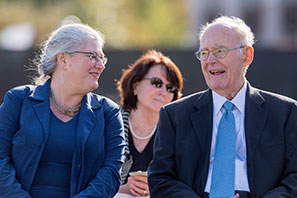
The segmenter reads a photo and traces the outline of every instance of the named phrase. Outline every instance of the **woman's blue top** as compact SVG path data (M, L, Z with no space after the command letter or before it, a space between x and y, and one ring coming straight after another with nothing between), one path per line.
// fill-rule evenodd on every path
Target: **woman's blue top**
M78 115L74 116L71 120L65 123L59 119L51 112L50 121L50 128L48 140L41 158L40 163L38 168L29 193L34 198L51 198L55 197L64 198L70 198L70 186L71 176L72 160L74 151L76 146L75 142L77 123L77 119Z

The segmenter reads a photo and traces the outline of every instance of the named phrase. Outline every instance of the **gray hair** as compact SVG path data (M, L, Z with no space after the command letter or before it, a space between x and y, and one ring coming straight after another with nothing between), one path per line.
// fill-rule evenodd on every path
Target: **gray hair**
M82 46L92 39L97 41L102 49L103 48L104 42L104 35L100 31L93 28L86 24L80 24L72 24L64 25L60 27L51 33L49 37L46 41L42 43L41 50L41 54L35 58L35 62L37 69L37 76L33 80L33 84L39 84L43 82L47 79L51 77L52 73L55 71L57 62L56 55L63 52L71 52L79 50Z
M250 27L246 25L246 23L241 19L237 17L231 16L221 16L208 23L207 23L201 27L201 30L199 34L199 39L201 42L201 39L207 29L212 26L217 24L221 24L228 27L233 28L239 34L240 38L241 44L244 45L252 46L255 42L255 37L253 32L252 32Z

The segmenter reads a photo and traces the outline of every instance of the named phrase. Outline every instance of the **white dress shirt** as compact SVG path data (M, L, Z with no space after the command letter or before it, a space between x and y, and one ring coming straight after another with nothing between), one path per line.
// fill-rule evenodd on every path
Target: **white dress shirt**
M250 191L248 182L246 160L246 150L245 129L244 125L245 111L245 103L246 99L247 81L241 89L237 94L231 101L235 105L232 111L234 115L236 128L236 146L235 169L235 190L242 191ZM220 95L213 91L212 90L213 104L213 123L212 138L210 156L209 168L207 182L205 188L205 192L210 192L211 181L215 151L216 141L219 123L223 114L225 111L223 105L227 100L226 98Z

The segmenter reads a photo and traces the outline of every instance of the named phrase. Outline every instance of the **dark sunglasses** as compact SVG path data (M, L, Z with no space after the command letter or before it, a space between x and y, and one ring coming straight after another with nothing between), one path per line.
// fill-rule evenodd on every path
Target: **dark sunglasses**
M162 88L163 84L164 84L162 80L161 79L156 77L151 77L153 78L143 78L143 80L150 80L151 85L157 88ZM166 84L166 91L170 93L174 93L177 92L178 88L175 86L171 84Z

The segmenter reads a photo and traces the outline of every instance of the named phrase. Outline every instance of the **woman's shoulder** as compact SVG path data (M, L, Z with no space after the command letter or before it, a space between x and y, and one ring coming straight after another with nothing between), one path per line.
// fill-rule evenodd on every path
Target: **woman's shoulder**
M130 114L131 110L129 109L123 109L122 112L123 119L127 119L128 121Z
M12 88L8 91L12 92L16 94L20 94L24 92L31 92L36 89L37 86L36 85L26 84L28 85L23 85L17 86L13 88Z
M116 102L109 98L105 96L100 95L95 93L91 93L91 92L86 95L90 98L90 100L91 106L96 105L101 105L105 108L110 108L114 109L112 108L120 109L120 107Z
M20 85L22 86L18 86L13 88L8 91L6 95L12 95L17 98L19 99L23 99L29 95L35 90L37 86L33 85Z

